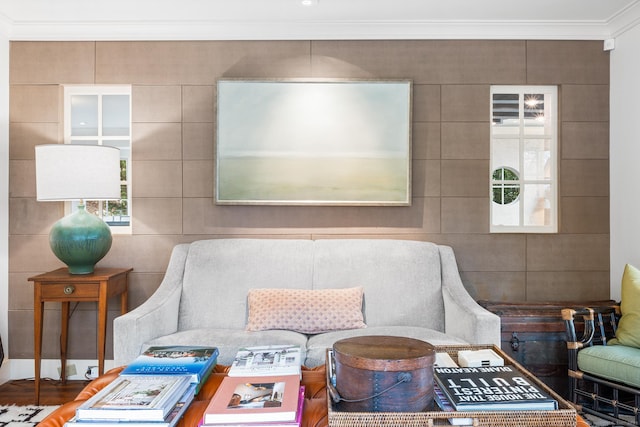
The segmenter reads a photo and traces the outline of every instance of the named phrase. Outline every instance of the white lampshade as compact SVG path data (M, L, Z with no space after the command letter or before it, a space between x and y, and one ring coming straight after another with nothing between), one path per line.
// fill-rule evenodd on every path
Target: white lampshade
M93 200L112 200L121 198L120 182L120 154L118 148L106 146L96 146L61 144L51 144L35 146L37 201Z

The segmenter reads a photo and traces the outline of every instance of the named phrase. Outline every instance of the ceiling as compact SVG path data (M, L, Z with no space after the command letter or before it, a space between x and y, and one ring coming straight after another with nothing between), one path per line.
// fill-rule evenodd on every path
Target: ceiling
M604 40L615 38L640 22L640 0L431 0L311 0L317 4L303 7L300 0L1 0L0 5L0 33L12 40L143 40L314 39L578 39Z

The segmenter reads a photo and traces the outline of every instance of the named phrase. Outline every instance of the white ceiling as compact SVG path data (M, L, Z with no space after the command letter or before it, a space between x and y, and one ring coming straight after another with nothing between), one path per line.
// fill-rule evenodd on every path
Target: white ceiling
M120 40L309 39L449 39L475 38L498 39L588 39L603 40L615 37L640 22L640 0L351 0L318 0L315 6L301 6L301 0L1 0L0 5L0 32L12 40Z

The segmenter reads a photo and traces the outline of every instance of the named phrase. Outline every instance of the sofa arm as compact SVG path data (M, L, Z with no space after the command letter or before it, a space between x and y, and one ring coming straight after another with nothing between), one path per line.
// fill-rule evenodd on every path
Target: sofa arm
M472 344L493 344L500 347L501 343L500 338L501 325L499 316L481 307L468 293L461 280L453 250L447 246L439 246L442 266L442 287L445 315L445 333L462 339Z
M173 250L166 273L160 285L147 301L128 313L114 319L113 331L114 349L114 362L116 366L127 364L140 354L144 343L155 338L177 332L178 328L179 307L182 290L182 284L185 263L189 245L177 245Z

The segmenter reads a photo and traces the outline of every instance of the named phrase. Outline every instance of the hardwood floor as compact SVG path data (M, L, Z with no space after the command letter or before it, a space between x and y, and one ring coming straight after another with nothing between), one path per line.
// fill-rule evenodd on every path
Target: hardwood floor
M64 385L60 380L42 379L40 385L40 405L59 405L74 399L77 395L89 382L85 380L68 380ZM35 384L33 380L14 380L0 385L0 405L30 405L35 403Z

